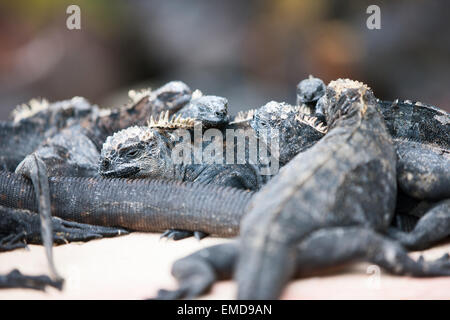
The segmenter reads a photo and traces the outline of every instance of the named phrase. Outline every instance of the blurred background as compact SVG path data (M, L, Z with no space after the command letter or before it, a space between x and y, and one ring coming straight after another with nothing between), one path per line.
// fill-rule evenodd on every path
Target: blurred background
M0 119L7 119L11 110L17 105L36 97L44 97L53 101L80 95L103 107L117 107L126 102L128 90L150 86L154 88L169 80L183 80L193 89L198 88L205 93L228 97L232 113L239 110L258 107L271 99L295 103L295 85L311 73L327 82L340 77L347 77L363 81L373 88L377 97L390 100L397 98L415 100L436 105L450 111L450 0L399 1L251 0L246 1L230 0L177 0L123 1L3 0L0 4ZM367 7L373 3L381 7L381 30L370 30L366 27ZM81 30L68 30L66 26L67 8L71 4L77 4L81 9Z

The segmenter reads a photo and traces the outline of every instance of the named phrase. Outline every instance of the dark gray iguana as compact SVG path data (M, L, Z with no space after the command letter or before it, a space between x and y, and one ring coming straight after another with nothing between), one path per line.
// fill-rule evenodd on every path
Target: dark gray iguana
M155 229L152 229L152 226L146 225L145 228L149 229L146 231L151 231ZM205 227L200 225L200 227L197 223L198 230L203 230L201 229L205 230ZM126 218L126 214L128 209L124 211L122 207L122 213L125 214L125 218ZM94 210L95 213L95 209L94 208L90 208L90 210ZM119 184L118 186L115 187L121 188ZM80 206L80 209L84 208L82 207L84 206ZM233 230L236 230L236 226L235 226ZM140 214L142 215L143 213L141 212ZM141 197L144 197L142 194ZM108 184L104 184L105 186ZM138 202L140 201L138 200L137 200ZM104 214L106 214L105 212ZM100 219L99 221L101 221ZM14 196L14 193L13 194ZM119 209L120 211L120 208ZM100 215L101 217L101 214Z
M400 187L399 199L394 224L402 230L409 231L414 228L418 220L440 200L450 197L450 141L450 116L440 109L420 103L404 102L397 101L393 103L376 100L381 110L389 130L394 139L398 156L398 180ZM253 167L247 165L233 166L214 165L207 163L200 165L191 164L186 166L172 164L171 152L180 137L170 131L178 126L174 125L169 128L162 126L158 129L154 128L136 127L123 130L108 138L102 149L100 174L113 177L154 177L190 181L199 181L244 188L257 189L268 180L266 175L260 180ZM280 166L284 165L297 154L305 150L319 140L326 133L326 127L319 119L323 118L323 106L325 85L321 79L311 77L300 82L297 88L297 108L286 104L271 102L256 110L240 114L226 128L252 128L258 138L264 139L264 135L259 138L258 133L266 128L271 135L278 133ZM408 244L412 248L420 248L419 240L416 245ZM270 146L270 139L265 139L265 145ZM143 136L149 138L143 140L138 137ZM241 182L236 185L236 178Z
M325 113L330 129L327 135L310 149L298 155L252 198L248 208L249 212L243 219L241 227L241 237L237 242L204 249L174 263L172 272L180 283L179 289L172 291L160 291L159 298L192 298L206 291L217 280L230 277L236 264L235 275L239 285L238 298L247 299L271 299L278 297L287 281L296 274L356 259L364 259L378 264L394 274L408 274L414 276L431 276L450 275L450 262L448 254L435 261L412 260L398 243L382 235L388 228L393 218L396 196L396 157L395 150L372 92L363 84L348 80L338 80L331 83L327 88ZM447 217L446 229L433 230L447 236L450 230L449 215L450 202L446 201L440 207L440 214Z
M206 161L202 159L197 164L194 160L194 152L192 152L188 162L178 163L173 162L173 153L181 143L187 143L184 139L186 131L177 131L181 129L187 130L190 138L187 142L189 147L193 145L194 132L197 121L204 123L203 118L183 118L183 114L176 114L170 120L165 113L157 120L152 119L147 127L141 126L135 126L122 130L107 138L102 149L99 168L100 175L107 177L149 178L161 178L177 180L210 183L254 190L259 189L268 179L267 175L261 174L264 165L259 156L263 151L267 155L271 155L272 150L279 150L279 154L275 155L275 160L280 162L281 167L298 153L305 150L319 140L327 129L310 114L303 113L301 108L282 103L271 101L259 109L240 114L231 121L222 126L218 136L222 137L219 148L223 156L219 164ZM257 149L258 154L251 163L247 144L243 163L237 163L236 158L228 159L226 152L230 144L233 148L235 135L247 138L257 145L260 139L259 146L267 150ZM220 107L221 102L217 100L210 104L212 110ZM210 139L206 138L202 141L204 151L211 143ZM275 149L270 146L272 141L280 143L280 147ZM237 150L234 145L232 156L235 156ZM233 138L231 143L224 138ZM231 131L233 135L227 135Z
M200 230L214 235L229 237L238 234L240 220L248 208L253 193L210 185L145 180L101 179L89 178L52 177L49 182L52 198L53 213L61 217L81 222L111 226L122 226L132 230L151 231L160 231L168 229ZM37 211L36 203L31 185L27 180L10 173L0 173L0 205L12 208L19 208ZM355 258L356 253L373 261L379 258L364 253L365 249L358 246L358 242L379 240L380 244L386 243L386 239L379 237L374 239L371 232L356 230L347 239L359 240L349 251L348 259ZM435 265L422 262L417 263L404 256L405 261L415 268L414 274L419 275L424 266L431 267L435 273L440 272L438 261ZM216 268L214 263L219 263L224 260L215 254L214 249L205 249L213 260L212 272ZM174 266L181 266L181 270L174 269L175 274L187 279L192 270L183 271L184 262ZM449 228L438 230L427 230L437 238L439 231L441 237L447 236ZM342 245L341 250L332 251L339 257L329 263L343 261L345 256L338 255L347 247ZM201 254L206 260L201 260L193 264L208 264L207 256ZM198 277L199 280L206 279L208 284L209 275L205 273L205 277ZM322 238L328 233L322 233L320 239L326 242L328 237ZM198 284L194 283L191 290L198 290ZM310 256L318 248L312 247ZM443 213L448 212L448 208L442 207ZM321 248L330 248L324 242ZM327 264L318 257L318 263ZM400 249L400 255L405 255ZM233 261L227 261L233 266Z
M392 102L377 100L377 105L383 116L389 132L393 138L397 155L397 181L399 188L394 225L398 228L390 229L390 235L399 241L409 249L421 249L428 246L433 237L432 229L448 228L447 215L437 214L442 211L440 201L450 198L450 114L436 107L419 102L397 100ZM319 79L311 77L299 83L297 87L297 100L308 105L319 119L323 115L326 98L323 94L323 82ZM417 223L421 217L424 217L419 225ZM434 222L434 226L428 224ZM408 233L403 231L414 231Z
M205 114L215 114L214 110L221 109L222 101L215 97L208 106L210 110L203 113L201 117L186 119L176 113L171 120L166 112L157 120L151 119L147 127L134 126L120 131L107 139L102 148L99 170L100 175L107 177L150 178L161 178L174 180L198 182L253 190L257 190L277 172L278 166L282 166L298 153L305 150L321 138L326 128L313 117L302 112L302 108L272 101L258 109L239 115L226 125L221 125L221 129L215 132L221 141L217 151L222 154L222 163L216 163L203 159L196 163L193 148L195 141L196 122L204 123ZM175 162L173 155L183 143L188 145L189 161ZM177 240L193 235L191 231L181 230L168 230L162 235ZM239 149L238 140L245 150L241 151L245 158L239 163L236 155ZM210 138L205 138L202 142L202 149L206 150L212 143ZM267 163L261 160L261 154L274 165L275 169L267 167ZM252 161L249 149L250 144L257 148ZM198 238L206 236L203 232L195 231L194 235ZM232 161L227 157L231 139ZM206 137L209 131L200 130L202 137ZM249 141L247 146L245 141L246 137ZM279 142L279 146L272 145ZM190 104L195 105L196 100ZM225 117L225 113L220 114Z
M60 279L54 266L51 250L53 232L50 213L50 206L48 180L48 175L57 175L92 176L97 174L96 166L99 152L99 147L107 137L116 131L134 124L144 123L150 115L159 113L165 110L171 113L178 111L190 100L191 94L189 87L183 83L174 81L167 84L153 92L147 91L135 94L135 100L128 106L114 110L106 111L100 111L96 106L92 106L83 99L78 97L71 100L50 104L44 100L39 102L34 100L28 105L22 106L14 112L14 122L0 122L1 137L0 142L0 165L7 170L13 170L16 166L16 172L20 173L32 180L39 205L42 223L42 234L41 238L46 248L51 272L54 279ZM80 238L79 233L84 232L88 235L90 231L88 226L79 225L73 236ZM111 235L111 229L96 228L97 234ZM116 229L116 234L123 232Z

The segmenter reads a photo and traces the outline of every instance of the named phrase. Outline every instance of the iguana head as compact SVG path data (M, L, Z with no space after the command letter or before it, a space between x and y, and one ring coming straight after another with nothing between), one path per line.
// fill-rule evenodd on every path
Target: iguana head
M281 163L285 163L291 159L296 154L305 150L321 138L325 134L326 126L313 116L309 115L301 106L293 106L288 104L272 101L254 111L253 117L250 121L250 125L255 131L258 137L269 146L272 146L272 142L278 141L279 145L279 159Z
M144 125L150 116L157 116L163 111L168 111L171 115L179 110L189 102L191 98L191 90L185 83L178 81L171 81L154 91L149 89L137 90L130 90L129 95L131 101L124 107L113 109L102 109L101 116L92 129L102 128L103 131L111 134L125 128L136 125ZM91 127L92 123L86 123L85 127Z
M81 97L72 97L74 98L61 101L50 103L45 99L33 99L29 101L29 103L20 105L15 108L12 113L13 121L16 123L26 119L30 121L36 120L39 118L49 119L52 125L58 128L61 128L68 125L71 120L80 120L85 117L86 117L93 113L98 112L98 107L90 104L85 98Z
M142 99L146 97L151 101L155 114L160 112L164 110L171 110L175 113L177 111L187 103L188 103L191 98L192 93L190 88L183 82L179 81L171 81L162 86L156 90L153 91L149 89L135 90L129 90L129 96L132 100L132 104L136 104Z
M329 127L332 127L337 120L343 120L351 118L357 118L363 116L367 110L368 104L376 104L376 99L370 88L366 85L364 83L348 79L337 79L339 80L331 81L327 87L324 105L324 111Z
M297 96L297 105L308 104L315 104L325 93L326 87L324 83L321 79L313 77L311 74L308 79L301 80L297 86L296 92Z
M225 98L216 96L207 95L192 99L189 104L184 107L177 113L184 118L191 118L197 121L201 122L204 127L219 127L224 125L229 122L228 110L228 100Z
M170 134L155 128L133 126L120 131L107 138L102 149L99 164L99 174L106 177L131 177L135 178L152 177L165 177L172 168L170 153L172 142Z

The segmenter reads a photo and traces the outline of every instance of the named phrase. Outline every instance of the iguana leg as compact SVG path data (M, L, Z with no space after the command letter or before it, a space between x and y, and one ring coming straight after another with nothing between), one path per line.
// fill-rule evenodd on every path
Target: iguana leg
M438 203L421 218L420 218L415 227L411 232L404 232L393 228L389 229L388 234L389 236L398 241L407 248L411 250L420 250L428 248L433 244L450 236L450 199L448 199Z
M54 264L53 253L52 249L53 243L53 235L51 219L50 188L49 188L47 170L45 163L38 157L34 153L26 157L19 165L16 169L16 173L24 175L32 181L38 203L39 212L41 219L41 233L42 241L46 249L47 258L52 276L55 280L61 278L58 273Z
M168 229L162 234L160 238L164 238L171 239L176 240L174 241L180 240L194 236L197 240L200 240L208 236L206 233L199 231L177 230L179 229Z
M369 229L357 227L336 227L323 229L314 232L298 245L295 249L295 275L304 277L325 268L357 261L364 261L376 264L393 274L402 275L409 275L417 277L450 276L450 260L448 254L436 260L426 261L422 258L415 260L409 257L407 251L396 242ZM230 243L217 245L200 250L175 262L172 268L172 273L179 283L179 288L172 291L160 290L157 299L172 299L193 298L207 292L216 281L230 279L237 261L239 241Z
M316 271L321 268L329 267L354 261L364 261L376 264L391 273L399 275L407 275L419 277L450 276L450 260L448 254L446 254L437 260L425 261L422 257L417 260L410 258L407 251L397 242L390 239L369 229L357 227L338 227L323 229L315 232L297 246L296 267L297 275L304 275Z
M419 218L413 215L401 214L395 214L392 226L404 232L408 232L412 231L415 227L419 219Z
M179 284L178 289L172 291L166 290L159 290L157 299L191 299L201 295L209 291L213 284L217 281L231 278L238 252L237 241L230 243L217 245L200 250L188 256L178 260L173 264L172 271L172 275L178 280Z
M447 150L424 145L416 142L396 140L397 162L397 176L399 188L407 194L415 198L420 199L438 200L443 199L450 198L450 155Z
M42 244L42 241L39 215L26 210L8 208L0 206L0 251L7 251L25 247L27 243ZM111 227L96 226L63 220L57 217L51 217L51 222L53 233L53 237L56 243L62 244L74 241L87 241L93 239L120 235L129 233L125 230Z
M60 280L54 281L47 276L27 276L22 274L16 269L4 276L0 275L0 288L24 288L40 290L45 290L46 286L51 286L56 288L60 290L62 289L62 281Z

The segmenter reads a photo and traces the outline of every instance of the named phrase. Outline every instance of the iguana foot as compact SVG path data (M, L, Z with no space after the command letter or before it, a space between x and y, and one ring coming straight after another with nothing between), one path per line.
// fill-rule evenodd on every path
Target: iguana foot
M396 240L408 249L413 250L421 250L429 248L433 244L450 236L450 199L440 202L426 213L422 218L420 218L413 230L410 232L404 232L394 228L390 228L387 233L388 236Z
M172 269L172 273L177 279L179 283L179 287L175 290L167 290L163 289L159 290L156 299L161 300L186 299L192 299L201 295L209 291L212 285L213 285L217 278L213 268L207 261L189 256L175 262Z
M415 276L420 277L448 276L450 276L450 256L447 252L439 258L434 260L430 260L426 261L422 255L418 259L416 262L419 267L419 270L412 274Z
M15 269L8 274L4 276L0 276L0 288L24 288L40 290L44 291L47 286L51 286L60 290L62 289L63 281L61 280L54 281L47 276L28 276L24 275Z
M168 229L162 234L160 238L164 238L176 240L180 240L194 236L197 240L201 240L209 235L205 233L200 231L192 231L173 229Z
M126 230L112 227L108 227L92 225L68 221L59 218L53 217L52 220L53 225L54 239L55 243L60 244L77 241L87 241L100 238L107 237L111 237L123 235L130 233Z
M14 249L22 248L26 247L25 238L26 238L26 234L25 232L21 232L16 234L11 234L0 239L0 252L7 251L16 250Z
M25 247L28 244L43 244L41 233L40 216L27 210L16 209L0 206L0 251L7 251ZM117 228L91 225L68 221L55 217L51 217L50 220L53 238L55 243L62 244L75 241L87 241L94 239L105 237L109 237L121 235L130 233L126 230Z
M172 273L179 283L178 289L172 291L163 289L158 291L156 299L161 299L165 300L172 299L192 299L201 295L209 291L211 287L216 281L231 278L238 252L236 242L217 245L200 250L184 258L178 260L173 264Z

